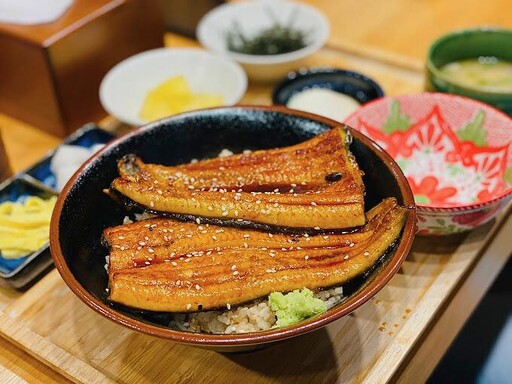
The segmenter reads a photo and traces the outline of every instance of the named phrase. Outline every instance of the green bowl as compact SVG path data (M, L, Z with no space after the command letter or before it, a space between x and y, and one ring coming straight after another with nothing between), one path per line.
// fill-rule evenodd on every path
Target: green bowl
M445 35L434 42L429 49L426 65L426 78L425 87L427 91L452 93L476 99L489 104L512 116L512 92L491 92L475 86L463 85L454 82L439 70L446 64L455 61L483 56L494 56L500 59L512 62L512 29L502 29L486 27L477 28L458 31Z

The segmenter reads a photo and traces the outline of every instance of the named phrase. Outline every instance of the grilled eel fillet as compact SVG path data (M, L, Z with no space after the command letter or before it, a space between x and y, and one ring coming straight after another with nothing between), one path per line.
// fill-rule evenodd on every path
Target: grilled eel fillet
M205 218L217 218L216 223L236 225L243 221L281 227L291 227L325 229L340 229L365 225L364 200L364 187L357 163L348 150L349 136L344 128L335 128L327 132L295 146L253 152L170 167L145 163L134 155L128 155L118 162L119 176L111 183L110 192L140 206L148 212L182 214Z
M111 247L109 269L110 299L114 302L141 309L174 312L187 312L210 309L239 304L265 296L275 291L285 292L306 287L313 290L343 283L369 269L398 237L407 217L407 209L398 206L394 198L388 198L368 212L368 223L357 232L314 236L300 236L268 233L257 231L181 222L165 218L151 219L131 224L108 228L104 232L104 238Z

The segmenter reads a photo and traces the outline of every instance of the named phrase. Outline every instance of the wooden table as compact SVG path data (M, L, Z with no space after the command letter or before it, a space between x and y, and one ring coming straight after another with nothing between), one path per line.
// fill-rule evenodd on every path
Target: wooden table
M418 238L402 269L377 296L354 313L317 332L290 340L258 352L235 355L224 355L172 343L133 332L106 320L89 309L74 296L54 270L28 291L22 293L0 287L0 382L110 382L220 382L224 383L331 382L421 382L426 379L511 254L512 221L509 207L493 222L468 234L437 239ZM449 2L442 1L416 2L393 0L381 5L375 2L310 0L331 18L332 33L327 46L309 60L308 65L332 65L356 70L371 76L381 84L388 95L419 92L423 86L422 59L430 41L447 30L480 23L512 26L506 1L481 2L460 0ZM6 116L0 114L0 128L13 169L20 170L30 165L59 143L59 139ZM244 103L255 104L270 104L271 85L250 84ZM166 40L168 46L191 46L197 43L170 34ZM108 129L122 130L124 127L110 117L99 123Z

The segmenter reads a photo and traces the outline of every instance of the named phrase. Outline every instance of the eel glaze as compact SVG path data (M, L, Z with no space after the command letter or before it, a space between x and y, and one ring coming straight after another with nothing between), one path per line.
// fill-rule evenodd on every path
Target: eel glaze
M394 198L387 198L367 213L368 223L353 233L335 233L311 236L307 235L274 234L253 230L176 221L168 218L155 218L105 229L103 235L110 248L109 263L108 267L110 300L131 307L147 310L174 312L188 312L233 306L265 296L273 292L286 292L307 287L313 290L341 284L369 270L398 238L407 217L407 208L400 207Z
M267 230L273 227L282 232L287 228L311 229L310 233L321 230L344 229L357 227L365 224L366 220L364 209L364 186L361 174L355 159L348 149L350 136L344 128L338 127L299 144L289 147L257 151L176 166L165 166L145 163L133 154L124 156L118 163L119 176L112 182L108 193L127 205L135 206L149 212L181 219L194 220L198 217L209 223L250 227Z

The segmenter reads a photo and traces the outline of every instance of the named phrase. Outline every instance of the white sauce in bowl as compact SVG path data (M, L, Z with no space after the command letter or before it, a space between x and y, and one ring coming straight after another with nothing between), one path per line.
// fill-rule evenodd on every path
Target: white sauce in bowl
M360 103L351 97L347 95L329 89L321 88L313 88L311 89L307 89L296 94L291 97L287 104L287 107L308 112L313 113L342 122L347 116L360 107Z

